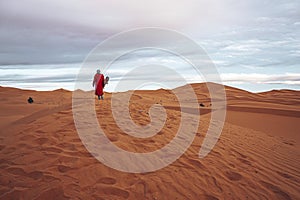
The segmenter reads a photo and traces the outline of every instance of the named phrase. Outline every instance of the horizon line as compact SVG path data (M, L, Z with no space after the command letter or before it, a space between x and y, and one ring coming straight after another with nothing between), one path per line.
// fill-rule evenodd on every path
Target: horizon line
M111 92L103 91L108 94L125 92L134 91L150 91L165 90L169 90L169 91L173 90L177 88L184 87L188 85L207 84L213 84L222 85L226 88L232 88L244 91L251 93L257 94L262 93L274 91L280 91L284 90L291 91L300 91L300 90L287 88L277 89L272 89L258 92L248 91L250 90L240 88L235 86L231 86L223 84L212 82L200 82L196 83L188 83L184 85L179 86L172 89L163 88L153 89L131 89L124 91L115 91ZM90 92L94 91L94 89L88 90L77 89L71 90L64 88L60 88L48 90L46 90L40 89L42 90L36 89L32 89L19 87L7 86L0 85L0 88L5 88L16 89L24 91L44 92L51 92L59 90L63 90L69 92L73 92L79 90L83 91L84 92Z

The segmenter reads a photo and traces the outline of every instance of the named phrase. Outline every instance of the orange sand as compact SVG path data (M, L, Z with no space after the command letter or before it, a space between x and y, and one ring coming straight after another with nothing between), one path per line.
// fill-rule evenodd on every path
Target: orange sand
M199 103L203 103L206 107L200 109L201 115L198 132L191 146L179 159L167 167L157 171L143 174L132 174L117 171L104 165L97 160L85 149L75 129L72 112L72 93L64 90L59 90L48 92L40 92L0 87L0 174L0 199L210 199L300 199L300 91L284 90L266 92L256 94L230 87L226 87L227 99L227 118L222 134L217 144L207 157L203 159L198 158L198 153L210 121L210 99L205 84L191 84L198 96ZM180 114L179 107L172 92L165 90L155 91L136 91L132 97L130 106L131 116L137 124L149 124L148 110L151 105L157 103L162 104L166 108L168 116L165 126L157 135L146 139L138 139L121 132L113 120L110 108L110 94L105 94L105 100L95 105L100 125L113 143L128 151L141 152L153 151L166 145L175 135L180 121ZM27 99L30 95L36 101L32 104L28 104Z

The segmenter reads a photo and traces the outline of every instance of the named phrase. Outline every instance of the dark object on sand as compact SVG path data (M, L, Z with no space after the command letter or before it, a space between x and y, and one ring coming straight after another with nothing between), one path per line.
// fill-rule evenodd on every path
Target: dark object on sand
M198 104L202 107L204 107L206 106L202 103Z
M30 104L34 102L32 98L33 97L29 97L28 99L28 103L30 103Z

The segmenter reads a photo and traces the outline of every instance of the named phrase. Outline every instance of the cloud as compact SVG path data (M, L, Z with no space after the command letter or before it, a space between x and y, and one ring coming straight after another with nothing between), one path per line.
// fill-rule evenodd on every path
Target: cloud
M178 1L164 0L144 1L134 0L130 1L116 0L108 1L60 0L22 0L24 1L12 0L8 1L0 1L0 65L0 83L20 86L21 82L28 88L31 82L35 87L40 87L36 82L44 80L45 84L53 85L56 77L58 82L63 81L70 83L73 75L78 71L79 65L96 45L116 33L133 28L152 26L173 29L187 35L204 47L227 82L247 82L255 84L264 83L281 83L287 86L292 84L299 85L291 74L299 74L299 67L300 31L299 27L300 11L300 1L288 0L248 0L244 1L234 0L216 0L210 1L198 0ZM161 53L146 51L140 51L134 56L123 56L119 61L119 65L109 71L113 81L118 79L128 70L123 66L140 65L145 61L153 60L165 65L170 65L192 81L198 81L199 77L193 77L186 64L181 63L172 56ZM121 48L125 48L136 40L129 40L115 45L105 53L110 55ZM18 77L18 81L14 81L13 77ZM55 75L61 73L61 77ZM148 76L140 76L146 79ZM241 80L240 76L246 78Z
M70 90L74 90L74 82L80 66L79 64L62 64L58 65L30 65L22 66L18 65L0 66L0 72L1 70L0 79L0 86L7 86L23 88L30 89L44 90L61 88L65 88Z
M170 1L166 0L160 1L142 2L137 0L129 1L116 0L112 1L99 1L68 0L64 1L52 0L26 0L22 1L12 0L10 1L0 1L0 28L5 31L0 31L0 60L2 65L13 64L69 63L82 61L92 48L106 38L121 31L137 27L152 26L174 29L195 37L203 36L210 37L214 35L221 38L229 32L234 33L234 38L247 37L252 36L270 38L290 29L289 23L297 23L300 15L296 13L299 3L292 1L266 1L262 2L257 0L240 2L236 0L226 1L222 0L206 1ZM239 45L245 52L248 47ZM238 48L237 45L230 48Z
M228 73L226 74L221 74L222 81L225 83L236 83L241 84L245 83L262 84L275 84L292 85L296 85L300 86L300 73L295 73L275 74L260 74L254 73L250 74L238 73Z

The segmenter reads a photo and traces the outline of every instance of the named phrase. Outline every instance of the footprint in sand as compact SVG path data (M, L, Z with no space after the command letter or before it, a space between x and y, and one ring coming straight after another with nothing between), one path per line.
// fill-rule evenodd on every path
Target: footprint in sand
M270 183L264 181L260 181L262 185L266 187L267 189L272 191L278 198L278 199L287 200L291 200L291 197L285 192L278 187Z
M72 153L72 156L59 156L61 157L57 160L61 163L73 163L77 162L79 158L77 157L72 157L74 156L74 152L70 152L71 155Z
M104 177L100 178L97 182L98 183L100 183L108 185L112 185L116 183L117 182L116 179L108 177Z
M41 178L41 176L42 178L44 174L43 173L43 172L38 171L35 171L28 173L28 176L33 179L36 180Z
M8 168L7 171L12 174L20 176L27 176L27 174L22 168L14 167L10 167L12 168Z
M41 130L37 130L34 132L41 134L47 133L45 131Z
M283 143L291 146L295 146L293 145L297 142L293 141L283 141Z
M193 167L191 168L195 168L195 166L199 169L206 169L206 167L200 162L202 161L191 159L190 159L187 161L191 164L192 164Z
M72 139L71 142L78 143L82 143L81 139L75 138L76 139Z
M252 166L251 162L248 160L241 158L237 158L240 162L246 165L251 166Z
M227 171L225 174L228 179L232 181L238 181L242 179L244 177L242 175L236 172L231 171Z
M45 148L44 151L54 153L59 153L63 152L63 150L58 148L52 147L47 147L49 148Z
M64 173L69 171L73 169L73 168L63 165L58 165L57 167L60 172Z
M110 141L115 142L119 140L119 136L115 135L109 135L108 137Z
M26 136L22 136L20 139L20 141L29 141L33 138L32 135L24 135Z
M58 185L53 188L49 188L42 192L36 199L59 199L63 200L66 199L70 199L65 196L64 191L62 186Z
M34 142L40 145L42 145L48 142L49 139L47 138L36 138L38 139L34 140Z
M87 157L92 157L92 154L88 152L83 152L79 151L81 152L77 152L77 156L80 157L84 157L89 158Z
M220 200L216 197L211 195L205 194L204 195L200 195L199 198L199 199L208 200Z
M278 171L276 171L279 175L287 179L295 180L296 182L296 179L292 176L286 173Z
M62 180L60 179L50 175L45 175L42 177L42 181L47 182L55 182L53 181L59 182Z
M111 187L107 187L101 188L101 192L102 190L103 194L108 195L111 197L111 195L124 198L125 199L127 199L129 196L130 195L128 191L122 189L117 187L115 187L109 186Z
M3 148L5 149L1 152L4 154L8 154L12 153L16 151L16 148L14 147L10 147L6 148Z

